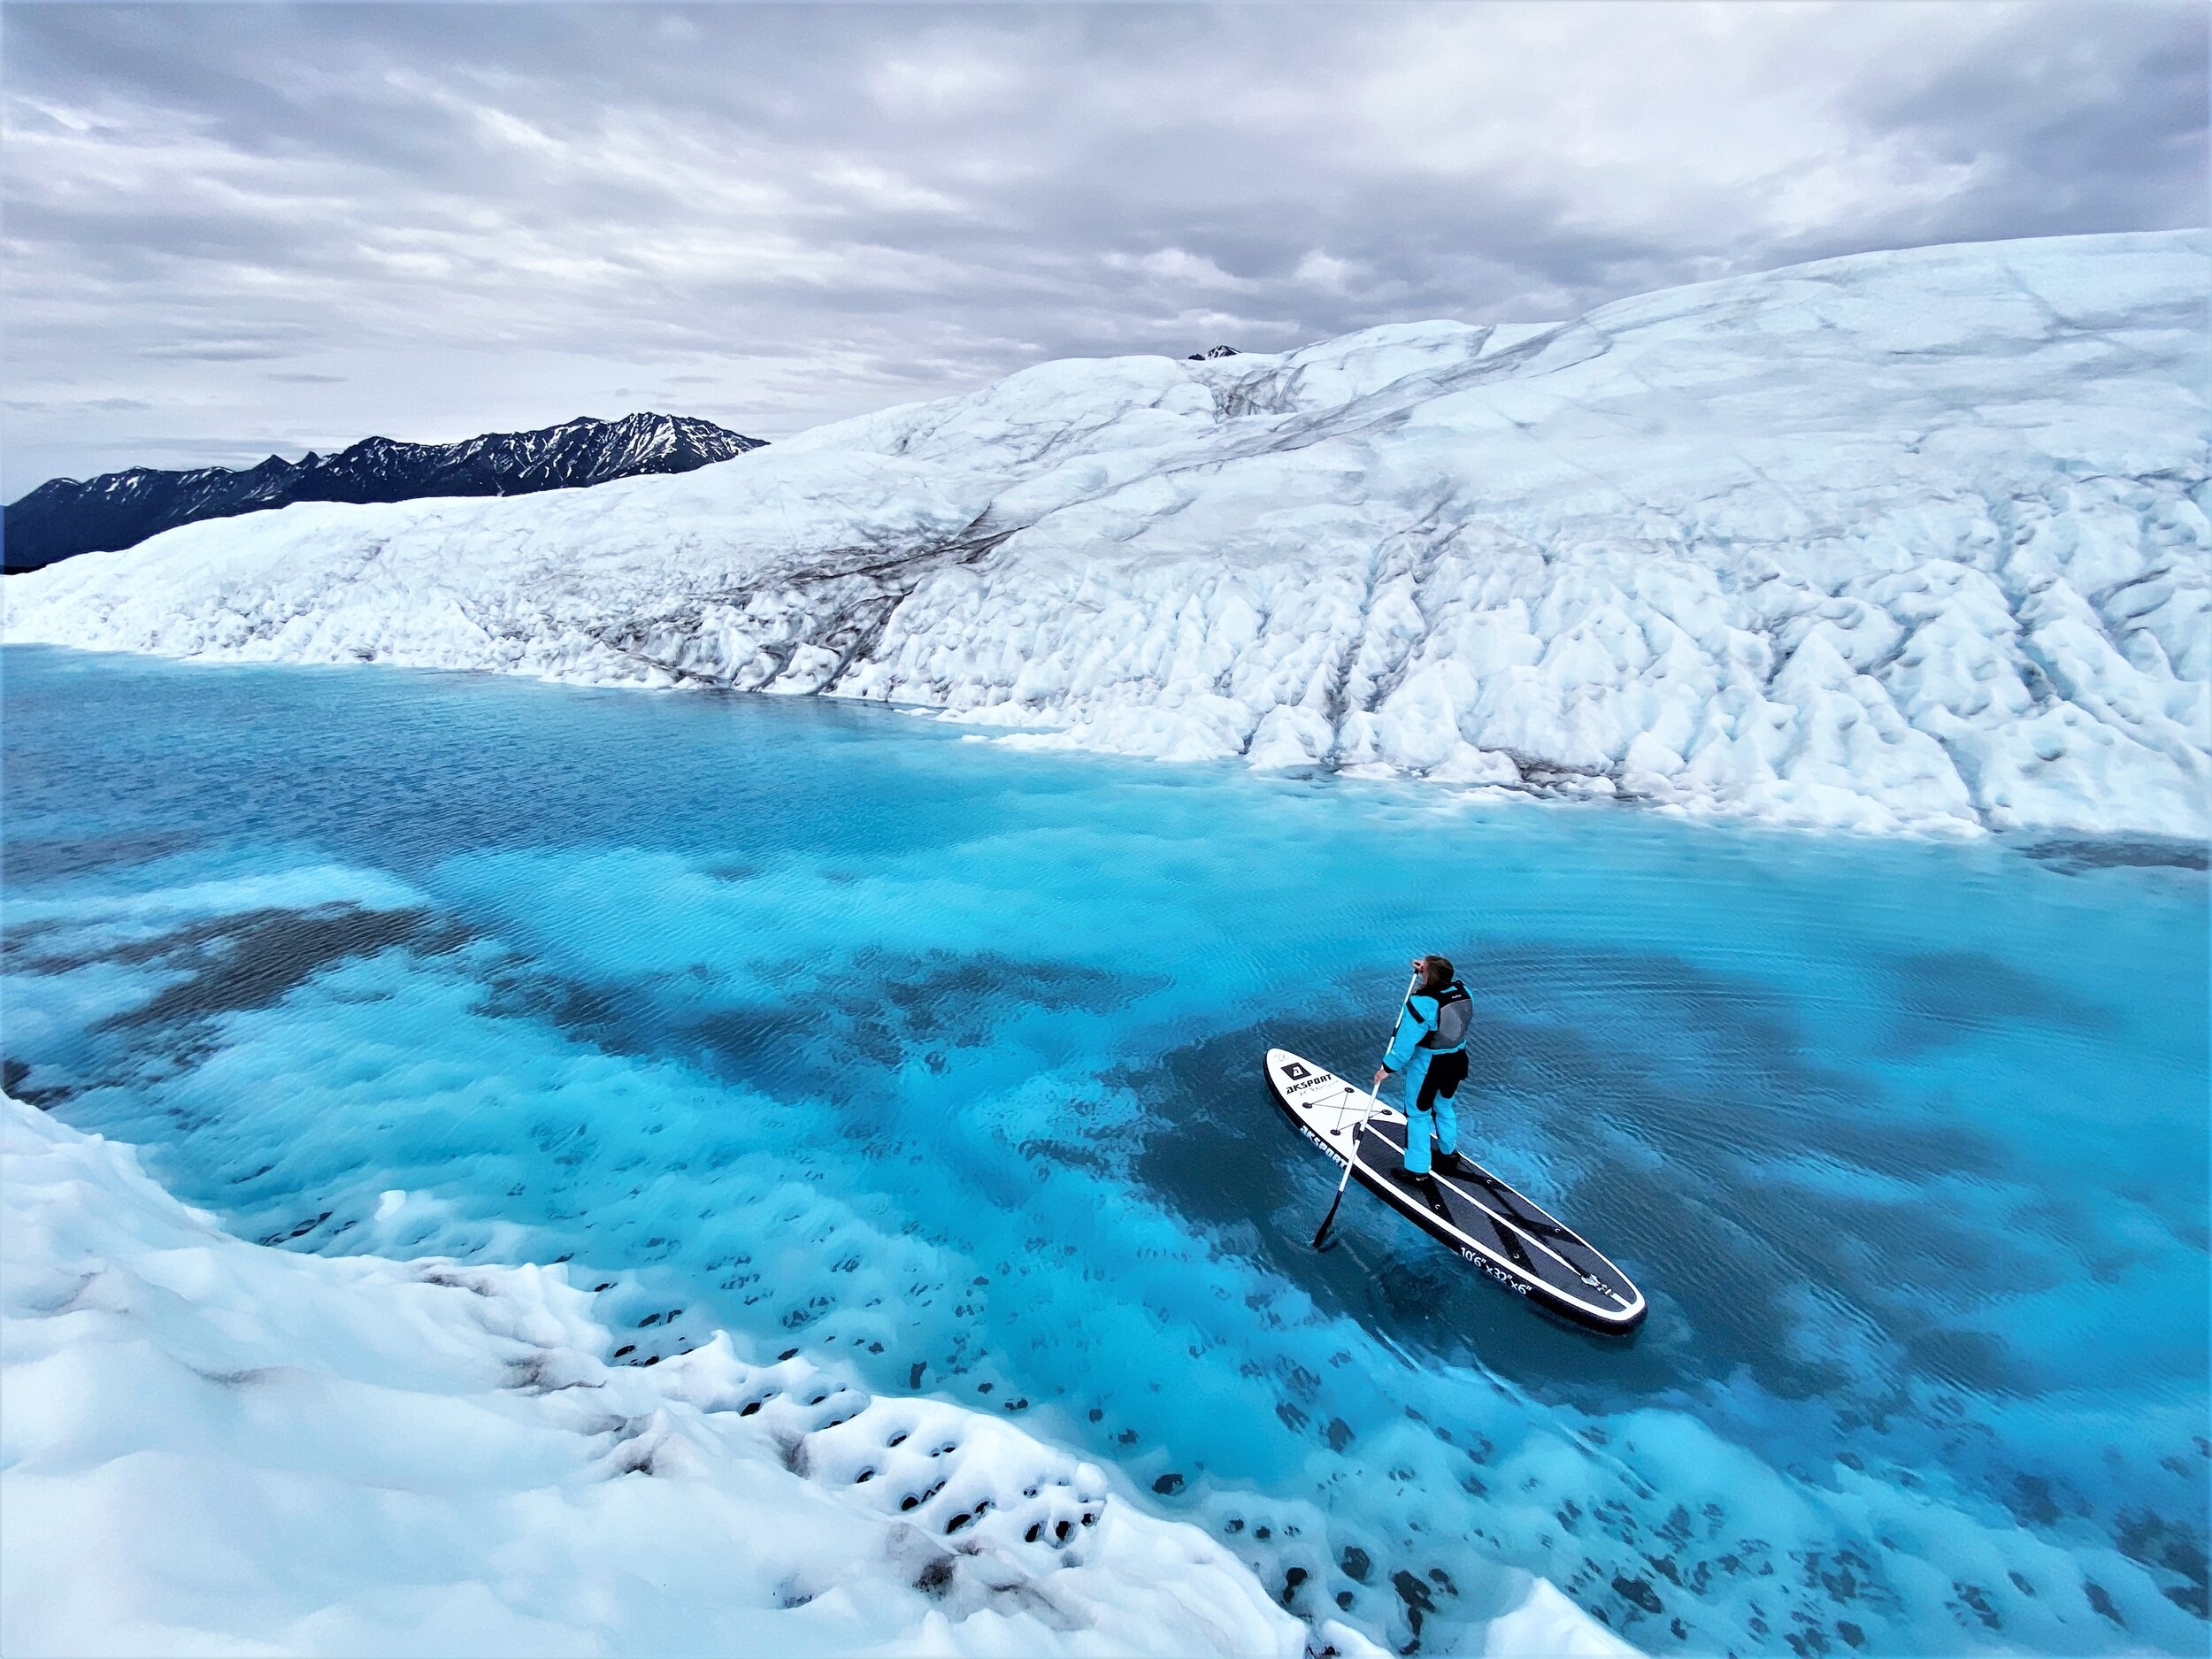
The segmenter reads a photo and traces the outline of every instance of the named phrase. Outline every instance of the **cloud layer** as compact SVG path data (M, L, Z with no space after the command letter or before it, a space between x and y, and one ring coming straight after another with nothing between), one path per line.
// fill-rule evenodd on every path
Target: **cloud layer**
M2207 17L2196 5L1861 4L1836 5L1565 4L1302 6L8 7L5 79L8 305L5 495L58 472L243 461L380 433L427 440L645 407L703 414L760 435L975 384L1048 356L1283 347L1381 320L1557 318L1631 291L1876 246L2203 222Z

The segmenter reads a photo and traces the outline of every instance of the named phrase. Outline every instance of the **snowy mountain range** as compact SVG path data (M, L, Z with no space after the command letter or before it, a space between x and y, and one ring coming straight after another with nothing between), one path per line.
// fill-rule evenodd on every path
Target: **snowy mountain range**
M2185 232L2069 238L1864 255L1648 295L1550 326L1422 322L1375 328L1285 354L1049 362L977 393L817 428L747 463L523 500L293 506L6 580L9 638L177 655L466 667L592 681L835 695L919 706L1033 743L1650 802L1675 810L1880 831L2054 830L2202 838L2212 825L2212 562L2203 300L2212 287L2212 237Z
M592 485L633 475L680 473L762 447L763 442L697 418L639 413L610 421L584 418L535 431L487 434L452 444L418 444L374 436L326 457L311 452L295 463L273 455L251 468L178 471L134 468L83 480L50 480L6 508L4 520L6 570L26 572L86 551L122 549L180 525L311 501L390 503L431 496L514 495Z

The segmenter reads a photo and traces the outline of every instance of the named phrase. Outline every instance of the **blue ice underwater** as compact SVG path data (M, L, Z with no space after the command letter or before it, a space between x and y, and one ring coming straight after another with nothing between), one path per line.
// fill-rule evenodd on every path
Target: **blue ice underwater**
M573 1260L614 1283L603 1302L639 1361L726 1326L756 1348L839 1358L872 1389L941 1393L1113 1463L1155 1504L1231 1540L1294 1611L1338 1612L1391 1644L1444 1648L1511 1594L1508 1565L1544 1574L1641 1647L1699 1652L2202 1651L2206 1632L2206 880L2200 859L2076 844L1891 844L1678 825L1636 814L1449 800L1419 790L1016 754L879 711L560 689L366 670L198 669L10 649L6 666L9 1083L77 1125L144 1144L161 1179L245 1234L298 1249ZM1273 1118L1252 1064L1270 1041L1358 1068L1380 1041L1407 949L1449 945L1482 1008L1467 1123L1487 1163L1591 1234L1653 1297L1650 1324L1628 1345L1546 1325L1371 1204L1324 1256L1304 1248L1333 1179Z

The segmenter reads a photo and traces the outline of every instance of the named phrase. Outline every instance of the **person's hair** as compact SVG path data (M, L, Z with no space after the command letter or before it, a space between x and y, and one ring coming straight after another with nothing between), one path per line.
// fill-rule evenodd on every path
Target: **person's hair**
M1454 979L1454 966L1449 958L1438 954L1430 954L1420 959L1423 972L1422 988L1425 990L1440 990L1448 986Z

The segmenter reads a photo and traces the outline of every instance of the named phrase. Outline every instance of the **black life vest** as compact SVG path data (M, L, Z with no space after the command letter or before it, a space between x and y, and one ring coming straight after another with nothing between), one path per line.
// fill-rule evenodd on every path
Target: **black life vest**
M1425 1033L1417 1046L1432 1051L1450 1051L1463 1046L1471 1019L1471 997L1459 980L1455 979L1441 990L1423 990L1414 995L1433 997L1439 1004L1434 1028ZM1411 1013L1410 998L1407 1009Z

